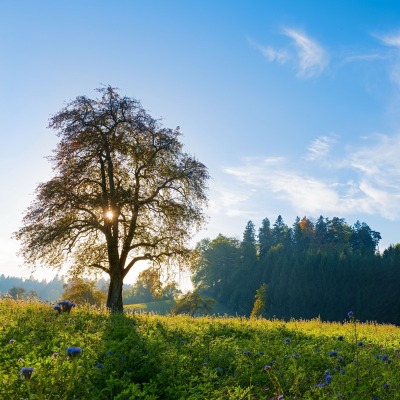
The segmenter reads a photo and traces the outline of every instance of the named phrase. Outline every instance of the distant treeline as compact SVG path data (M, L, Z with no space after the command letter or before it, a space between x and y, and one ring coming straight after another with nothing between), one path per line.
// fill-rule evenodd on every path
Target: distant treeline
M17 277L5 276L3 273L0 277L0 294L8 294L19 291L24 297L29 296L37 297L44 301L54 301L61 298L63 291L63 286L65 282L63 277L59 277L58 275L49 281L43 280L37 280L33 278L26 279Z
M0 277L0 295L4 295L8 294L13 297L20 298L33 297L45 301L53 302L62 299L64 294L65 289L68 282L72 282L74 280L68 280L63 276L56 276L49 281L44 280L38 280L32 277L28 279L24 278L2 275ZM110 281L104 279L98 279L96 283L97 288L106 292ZM132 285L125 284L123 288L124 293L132 291Z
M377 250L381 235L366 224L358 221L351 227L343 218L328 219L321 216L316 220L305 218L296 220L292 227L288 227L280 215L272 226L268 218L264 219L257 235L253 222L249 221L246 227L241 241L236 239L220 235L213 240L205 239L198 243L197 248L199 257L195 264L192 279L196 288L228 307L232 312L242 315L249 315L253 307L255 294L262 284L267 284L266 305L266 317L306 319L320 316L323 320L338 321L345 319L348 311L353 311L357 319L400 324L400 244L392 245L381 254Z

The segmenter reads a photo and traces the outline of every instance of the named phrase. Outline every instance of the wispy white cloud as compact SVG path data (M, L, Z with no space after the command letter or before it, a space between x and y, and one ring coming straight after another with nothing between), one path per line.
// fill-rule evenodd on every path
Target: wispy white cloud
M347 55L342 58L342 60L339 65L344 65L349 63L358 62L370 62L382 60L386 60L388 58L385 54L377 52L370 52L372 53L360 54L353 54Z
M370 182L366 181L360 181L360 189L364 195L366 200L363 204L363 208L366 213L371 214L379 215L389 220L394 220L398 219L399 211L400 192L395 193L384 188L374 185Z
M346 192L340 196L338 186L336 182L331 182L318 179L310 175L302 174L295 170L290 168L287 163L279 165L275 164L271 164L268 160L246 159L243 164L237 167L226 168L225 172L235 177L242 183L259 189L281 201L285 201L295 209L301 213L317 214L323 212L335 212L339 211L343 212L350 207L350 200L347 195L350 189L353 190L352 184L346 190L342 184L341 192Z
M239 193L234 193L228 192L224 190L219 190L220 194L219 199L219 203L217 204L212 205L219 210L228 208L233 207L248 199L249 196L247 194Z
M399 88L400 86L400 51L399 53L400 47L400 31L395 33L383 34L374 34L375 37L383 44L388 47L393 48L392 53L388 57L390 61L389 68L389 76L392 82Z
M292 56L290 54L286 49L276 49L270 46L264 46L260 44L249 38L248 37L248 42L249 42L251 46L258 50L269 62L277 62L280 64L284 64L290 60Z
M242 160L245 165L245 168L239 167L228 167L224 168L224 172L234 176L242 182L250 185L257 186L264 180L265 176L264 174L265 170L275 170L280 169L280 166L284 165L285 161L284 157L273 157L261 159L249 157Z
M211 185L211 189L214 195L210 200L208 210L209 214L213 216L223 214L229 216L237 216L239 215L246 216L252 213L245 209L241 206L251 197L251 193L247 188L240 190L240 188L235 188L235 190L231 190L226 186L219 186Z
M381 48L376 48L365 49L361 54L357 49L351 54L344 54L338 50L334 53L333 60L330 56L327 51L319 42L303 31L290 27L284 27L281 31L282 35L290 39L284 46L276 47L269 45L261 45L249 39L249 43L255 48L270 62L275 62L281 64L292 64L296 70L297 77L306 79L316 77L325 71L328 66L333 63L336 68L345 66L347 64L357 62L371 62L378 61L387 62L391 81L400 87L400 31L394 33L384 34L371 34L382 44L393 49L389 51L385 51Z
M284 28L282 32L284 36L289 37L294 45L294 48L289 46L282 48L275 48L271 46L263 46L249 39L249 43L254 47L270 62L276 62L280 64L285 64L290 61L295 62L295 67L297 70L297 76L304 78L311 78L321 73L328 64L328 57L327 53L322 46L305 34L292 28Z
M395 62L391 65L390 72L389 76L391 81L398 87L396 88L400 88L400 60L396 60L396 62Z
M273 62L275 61L281 64L284 64L291 58L288 52L289 51L283 50L285 49L278 50L268 46L267 47L259 46L259 48L261 52L268 61Z
M298 63L298 75L307 78L320 74L324 70L328 63L328 57L326 52L323 47L304 33L301 32L294 29L285 28L283 32L287 36L292 39L297 49Z
M400 48L400 32L398 32L394 34L376 35L373 36L375 36L384 44L387 46Z
M400 160L398 156L400 152L400 136L377 135L367 145L364 143L345 152L343 158L330 165L329 171L323 169L324 165L322 162L319 168L299 170L298 162L296 168L292 167L290 162L282 158L249 158L243 159L241 165L225 168L225 172L236 179L241 185L250 189L256 189L258 194L262 193L264 197L277 200L290 206L294 212L300 215L314 215L325 214L346 215L363 213L373 215L378 215L390 220L398 219L400 214ZM329 141L324 137L314 141L309 147L310 154L319 149L323 152L329 151ZM332 176L332 165L336 165L338 169L336 176ZM318 157L310 157L310 161L319 161ZM251 204L250 199L246 198L245 204ZM346 174L339 174L344 167Z
M347 161L351 167L359 171L369 180L380 186L384 186L393 190L400 190L400 135L389 136L389 135L378 134L365 140L374 142L370 145L365 145L356 149L352 149Z
M333 134L328 136L322 136L316 139L311 143L307 149L307 153L305 159L310 161L321 160L325 160L328 155L332 147L336 141L336 138Z

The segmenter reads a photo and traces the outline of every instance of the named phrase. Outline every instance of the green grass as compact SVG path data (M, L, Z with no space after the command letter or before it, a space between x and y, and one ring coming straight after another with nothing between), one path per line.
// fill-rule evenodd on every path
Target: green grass
M143 303L136 303L123 306L126 311L135 312L144 312L153 313L161 315L166 315L171 314L173 306L175 305L175 300L162 300L160 301L149 302ZM220 315L222 316L231 312L227 308L220 303L216 302L213 306L212 313L214 315Z
M163 316L141 313L111 315L105 310L77 307L69 314L56 316L49 305L0 299L0 399L28 399L228 399L395 399L400 398L400 328L391 325L361 324L352 319L342 323L324 323L319 320L286 322L277 320L211 317ZM22 367L35 368L31 379L21 379L19 375ZM71 359L67 354L67 347L81 347L82 355Z
M126 305L124 307L125 311L142 312L147 312L154 313L162 315L170 314L173 306L174 306L175 302L174 300L161 300L163 301L158 301L142 303L138 303Z

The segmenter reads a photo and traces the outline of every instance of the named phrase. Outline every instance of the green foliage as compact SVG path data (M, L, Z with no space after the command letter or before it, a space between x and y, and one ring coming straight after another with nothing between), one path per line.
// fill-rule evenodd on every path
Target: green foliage
M206 239L200 242L196 247L198 257L193 260L192 267L193 275L192 279L196 288L206 293L211 297L224 304L229 308L229 301L232 295L232 291L235 287L236 273L239 269L241 258L240 242L236 239L227 237L220 234L214 240L210 241Z
M251 318L260 317L266 317L266 313L267 291L267 286L264 282L256 292L254 304L252 311L250 315Z
M37 299L38 295L36 291L32 290L31 289L28 293L25 288L20 286L12 286L8 291L8 295L15 299L26 299L28 298L33 299Z
M189 245L194 229L199 228L204 221L203 207L207 201L206 186L209 175L206 167L196 159L183 150L179 128L171 129L163 127L159 121L151 117L136 99L123 96L112 86L98 88L99 98L78 97L50 118L49 127L55 130L60 139L51 159L54 174L51 179L37 187L34 199L23 219L22 226L14 235L21 243L21 254L29 265L41 264L57 268L67 264L72 266L72 274L78 276L85 271L109 274L110 282L106 307L116 311L123 311L122 294L123 279L134 266L143 261L148 261L159 266L164 266L173 261L183 264L191 250Z
M63 298L68 299L78 304L86 304L98 306L104 306L106 299L106 293L98 289L95 281L91 281L85 280L78 278L76 278L64 286Z
M135 283L131 289L123 292L123 296L124 304L145 303L160 300L171 300L178 296L181 292L177 287L177 283L174 281L163 284L160 277L160 271L153 268L149 268L140 273Z
M291 229L286 225L280 215L272 226L267 218L263 219L257 239L255 237L255 229L251 221L246 224L242 241L219 234L214 240L202 240L197 247L197 256L192 265L192 280L195 287L225 306L230 310L230 314L250 316L254 306L256 291L263 284L268 285L268 302L266 306L266 314L286 319L295 318L313 318L320 316L323 320L338 321L349 308L355 310L360 320L370 320L400 324L400 300L396 289L400 284L400 252L397 246L391 246L381 254L376 249L381 237L379 233L372 230L366 223L356 222L352 227L342 218L335 217L331 219L320 217L315 221L306 217L297 218Z
M17 286L13 286L8 292L10 296L14 298L15 299L24 299L26 296L26 291L23 287Z
M54 301L60 298L62 294L64 281L63 279L57 276L49 281L44 280L40 281L32 278L27 279L19 278L20 277L5 276L3 273L0 277L0 293L4 294L9 293L12 297L14 294L13 288L23 288L25 291L25 295L31 297L38 297L45 301Z
M157 301L142 303L129 304L124 307L124 310L131 312L146 312L161 315L169 315L173 313L172 308L176 304L175 300L160 300L162 301ZM212 314L221 316L225 315L229 315L229 310L222 304L215 301L212 305Z
M207 314L211 312L214 304L215 300L211 298L202 296L198 290L186 293L176 300L176 303L172 309L172 312L176 314L188 314L192 316L192 317L196 314Z
M124 311L135 312L148 312L163 315L172 314L172 309L175 304L175 300L161 300L157 301L129 304L124 307Z
M81 399L148 399L182 400L191 399L262 399L275 400L279 398L324 399L400 399L400 328L390 325L360 324L353 315L343 323L324 323L319 320L286 322L279 320L232 318L191 317L182 315L165 317L146 314L110 314L107 310L77 306L72 313L55 316L47 304L2 299L0 303L0 374L1 378L0 393L1 399L58 399L62 400ZM70 358L65 350L72 346L82 348L80 357ZM21 379L20 372L23 367L35 368L30 379Z

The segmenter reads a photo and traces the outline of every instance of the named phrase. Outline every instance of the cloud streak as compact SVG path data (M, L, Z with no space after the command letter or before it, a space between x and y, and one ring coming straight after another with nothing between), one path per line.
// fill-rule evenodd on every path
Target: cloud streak
M300 214L318 214L324 212L338 212L342 213L355 208L353 198L349 198L347 194L355 191L352 184L340 185L342 194L340 196L339 185L335 182L325 181L309 175L299 173L289 167L286 163L274 169L272 169L267 160L247 159L241 166L226 168L225 172L233 176L242 183L252 187L256 187L264 193L266 197L273 197L281 202L285 202Z
M356 148L349 149L343 158L330 165L329 175L324 169L323 161L317 170L306 165L302 171L298 170L299 163L295 163L298 168L293 168L288 160L281 158L249 158L243 159L241 165L225 168L225 173L232 177L243 186L248 188L248 194L252 188L262 194L265 198L274 199L287 204L298 215L315 215L329 213L339 215L358 214L362 213L381 216L389 220L396 220L400 214L400 161L398 155L400 151L400 136L379 135L372 138L373 143L368 146L363 145ZM308 149L310 155L308 161L313 163L321 161L322 155L328 153L332 138L324 136L315 140ZM336 176L332 177L332 165L336 165L337 171ZM339 178L345 175L339 172L346 172L346 178ZM252 203L248 198L246 204ZM319 172L313 174L310 170ZM319 177L324 174L329 177Z
M284 28L282 34L290 39L292 45L285 48L276 49L270 46L263 46L251 41L250 41L253 46L258 49L263 56L270 62L276 62L280 64L285 64L289 62L293 62L297 71L297 76L301 78L311 78L317 76L325 69L328 64L328 55L321 45L304 33L292 28Z
M284 34L293 40L294 44L297 49L298 69L298 76L307 78L319 75L324 70L328 63L328 59L326 51L314 40L305 34L294 29L284 28Z
M393 33L381 35L376 34L372 36L374 36L384 45L391 48L394 48L394 50L391 49L392 53L390 53L389 59L391 63L389 69L390 78L393 83L400 89L400 54L399 49L400 51L400 32L395 32L397 33Z
M376 185L385 187L393 191L400 190L400 161L399 157L400 151L400 135L391 136L380 134L369 138L376 142L371 146L365 146L358 149L354 149L349 156L348 160L350 167L359 171L367 179Z
M377 35L376 36L381 42L387 46L400 48L400 33L394 33L396 34Z
M336 63L336 67L342 67L350 63L359 62L368 63L376 61L389 62L390 73L390 77L393 83L400 87L400 31L394 33L382 34L371 34L374 38L378 39L380 43L392 49L386 52L381 48L374 48L360 54L350 54L344 55L337 51L333 61L326 49L316 40L306 33L298 29L291 27L283 27L280 34L290 40L286 45L278 47L274 47L270 45L263 46L250 40L249 41L264 57L268 62L281 64L279 65L290 64L294 66L297 78L309 79L321 75L332 62Z
M277 62L281 64L284 64L291 58L289 54L286 50L277 50L269 46L265 47L260 46L259 48L261 52L266 59L271 62Z
M336 139L333 134L329 136L322 136L316 139L309 145L307 155L306 153L305 159L310 161L323 160L327 157L332 147L336 143Z

